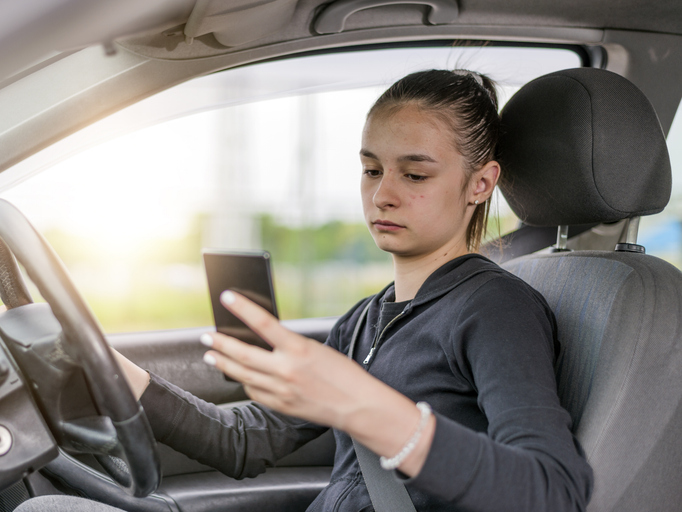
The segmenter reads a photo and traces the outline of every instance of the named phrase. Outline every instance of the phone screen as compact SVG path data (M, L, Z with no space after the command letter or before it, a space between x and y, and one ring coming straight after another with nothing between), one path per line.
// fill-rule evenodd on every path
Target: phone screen
M266 252L247 253L224 252L209 250L203 250L203 256L208 282L210 297L217 331L236 338L248 343L272 350L271 346L263 340L239 319L228 311L220 302L220 294L225 290L229 289L245 296L277 317L277 313L270 264L270 254Z

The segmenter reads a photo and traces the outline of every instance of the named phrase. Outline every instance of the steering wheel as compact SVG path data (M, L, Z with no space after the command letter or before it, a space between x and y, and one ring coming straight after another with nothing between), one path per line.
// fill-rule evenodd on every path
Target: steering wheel
M87 381L92 399L100 416L81 418L74 421L58 421L46 417L47 423L60 444L76 447L81 453L92 453L113 479L130 494L137 497L146 496L158 487L161 477L160 465L155 439L143 410L134 397L107 343L98 323L72 282L65 268L45 239L38 233L18 209L8 202L0 199L0 297L8 309L7 315L16 314L12 309L26 306L25 310L42 306L33 302L23 280L15 258L23 265L29 277L36 286L51 308L51 313L61 326L61 333L57 342L64 351L64 359L80 366ZM31 376L24 372L25 377L30 380Z

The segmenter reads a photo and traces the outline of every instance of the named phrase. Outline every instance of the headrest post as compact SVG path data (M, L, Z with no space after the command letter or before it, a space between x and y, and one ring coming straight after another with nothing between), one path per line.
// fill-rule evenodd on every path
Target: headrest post
M627 219L626 238L626 243L632 244L636 244L637 242L638 233L640 217L638 216Z
M566 252L570 250L567 247L568 231L569 225L559 225L557 231L557 241L555 246L553 247L552 252Z
M615 251L620 252L632 252L641 254L645 254L645 248L641 245L637 245L637 240L640 216L635 216L627 219L626 236L626 241L623 243L618 243L615 248Z

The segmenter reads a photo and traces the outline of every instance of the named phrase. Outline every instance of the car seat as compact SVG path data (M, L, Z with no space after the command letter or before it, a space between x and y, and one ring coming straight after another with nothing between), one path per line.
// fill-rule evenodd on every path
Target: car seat
M559 226L558 244L552 252L536 253L511 260L502 265L542 293L555 313L562 350L556 366L560 399L573 418L573 429L594 471L595 485L588 512L678 511L682 502L682 368L682 274L669 263L649 255L636 242L638 217L663 211L671 193L671 170L665 139L654 109L642 92L625 78L603 70L583 68L550 73L527 84L509 101L502 112L503 130L498 155L503 167L502 193L518 217L532 226ZM629 218L628 238L611 251L566 251L564 243L567 225L617 221Z

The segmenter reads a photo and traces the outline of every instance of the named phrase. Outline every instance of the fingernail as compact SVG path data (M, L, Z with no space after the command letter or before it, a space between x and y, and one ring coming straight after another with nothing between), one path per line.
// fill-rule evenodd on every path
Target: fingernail
M228 305L234 303L236 299L236 298L233 292L229 290L226 290L222 292L221 297L221 302Z
M199 341L204 345L208 347L212 347L213 345L213 340L212 336L207 333L205 333L200 336Z
M203 357L203 361L207 364L211 366L215 366L216 364L216 360L214 356L208 353L205 353Z

